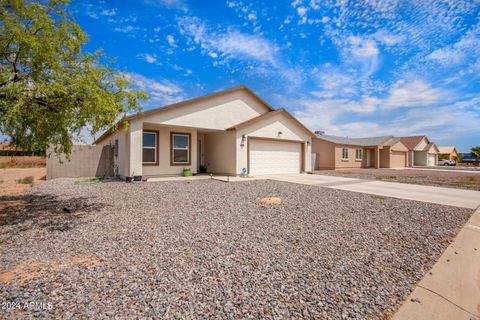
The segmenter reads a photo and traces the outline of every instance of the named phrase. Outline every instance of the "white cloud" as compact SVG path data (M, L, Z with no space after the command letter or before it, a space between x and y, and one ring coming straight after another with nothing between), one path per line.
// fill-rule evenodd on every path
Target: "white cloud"
M177 85L165 79L159 80L148 78L140 74L136 73L127 73L127 78L137 87L143 90L150 95L150 99L146 103L163 104L169 104L177 102L185 99L185 97L183 89Z
M161 65L161 63L157 61L157 56L156 54L152 54L145 53L137 55L137 58L139 58L151 64L154 64Z
M277 46L260 36L256 35L246 34L234 29L229 29L225 31L211 31L205 23L198 18L194 17L183 17L179 21L180 32L190 38L190 41L199 46L204 53L214 52L221 55L225 59L230 59L251 60L270 63L272 65L276 63L278 50Z
M257 18L257 17L255 13L249 13L247 16L248 20L256 20Z
M294 0L291 4L291 6L295 8L295 7L299 6L302 2L302 0Z
M172 47L177 47L175 39L173 35L167 35L166 39L167 39L168 44Z
M115 27L114 30L115 31L119 32L128 33L135 31L140 30L140 28L132 25L126 25L128 26L120 27Z
M158 6L162 6L171 9L181 10L184 11L188 11L188 7L184 0L143 0L144 3L148 5Z
M311 0L310 3L310 7L315 10L316 10L320 9L320 5L318 4L318 0Z
M297 8L297 12L300 17L302 17L307 13L308 9L308 8L301 6Z
M401 43L405 41L405 37L401 35L394 35L384 31L377 31L373 36L373 38L387 46L392 46Z
M208 52L208 55L214 59L218 58L218 54L214 52Z
M369 57L378 55L379 51L375 41L374 40L366 39L356 36L351 36L349 39L351 45L351 49L350 49L353 55L359 57Z
M91 11L87 11L86 13L90 18L97 19L99 18L97 14L95 12Z
M104 16L115 16L117 12L117 9L115 8L111 8L113 9L104 9L100 11L100 14Z
M418 79L408 83L402 80L400 80L393 85L387 98L380 102L379 107L389 109L404 107L410 107L431 106L441 101L447 93L446 90L442 90L437 88L433 88L427 83Z

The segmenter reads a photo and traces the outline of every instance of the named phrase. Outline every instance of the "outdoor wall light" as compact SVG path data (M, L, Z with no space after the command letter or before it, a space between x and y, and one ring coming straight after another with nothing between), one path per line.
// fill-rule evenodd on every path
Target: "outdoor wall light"
M244 147L245 143L244 145L246 138L245 134L243 134L241 138L242 138L241 141L241 142L240 146L243 147Z
M281 136L282 132L280 130L278 133L279 138Z

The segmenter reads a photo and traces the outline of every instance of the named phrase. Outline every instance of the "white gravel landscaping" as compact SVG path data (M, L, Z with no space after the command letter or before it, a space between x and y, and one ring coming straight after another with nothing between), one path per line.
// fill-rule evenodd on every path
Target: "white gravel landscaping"
M2 318L34 317L59 318L216 318L221 319L268 318L382 319L398 307L472 214L472 210L354 193L318 187L270 181L257 181L230 183L212 180L127 184L120 181L87 185L75 185L72 179L58 179L35 185L27 194L28 203L23 208L11 206L1 212L0 230L1 254L2 303L10 308L2 308ZM259 198L276 196L282 200L278 205L261 204ZM21 197L0 197L0 201L15 201ZM34 306L24 303L35 302Z

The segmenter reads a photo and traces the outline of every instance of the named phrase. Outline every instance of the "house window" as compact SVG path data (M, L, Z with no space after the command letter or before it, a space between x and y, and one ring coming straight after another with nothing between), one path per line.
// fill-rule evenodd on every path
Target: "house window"
M356 149L356 160L361 160L363 157L363 149Z
M347 148L342 148L342 159L348 159L349 155L348 156L349 151L348 153L349 149Z
M190 165L190 134L182 133L171 133L171 165Z
M149 165L153 165L158 164L158 132L156 131L144 131L143 134L143 164Z

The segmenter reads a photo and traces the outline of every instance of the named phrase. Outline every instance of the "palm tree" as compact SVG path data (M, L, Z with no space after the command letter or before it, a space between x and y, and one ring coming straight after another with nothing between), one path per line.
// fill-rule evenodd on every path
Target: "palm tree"
M480 146L476 146L478 147L472 147L471 150L471 154L477 158L480 158Z

